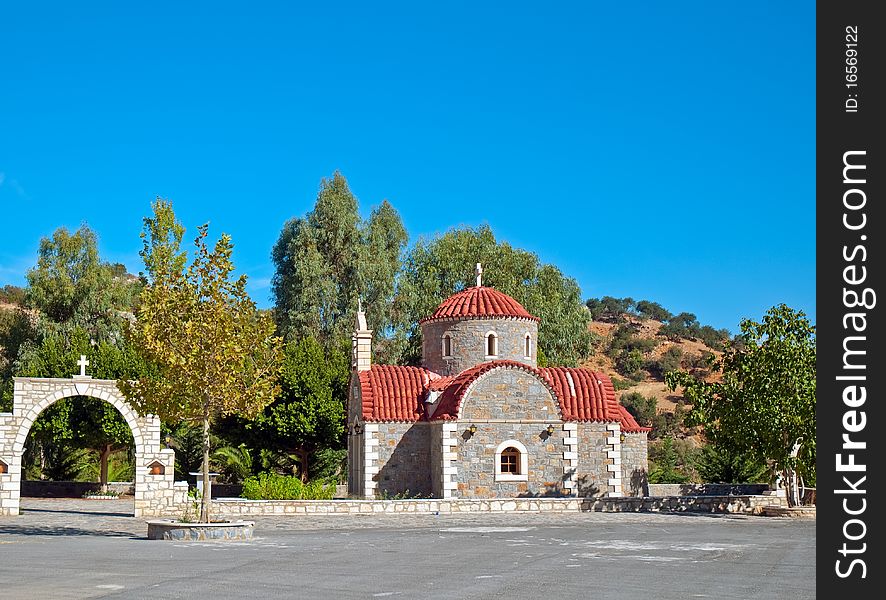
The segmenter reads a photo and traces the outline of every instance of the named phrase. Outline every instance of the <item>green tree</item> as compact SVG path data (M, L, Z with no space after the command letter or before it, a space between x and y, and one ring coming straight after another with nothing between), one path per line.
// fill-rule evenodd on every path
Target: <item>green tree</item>
M537 255L513 247L506 242L498 242L490 228L485 225L475 229L469 228L453 229L433 240L419 240L406 256L393 307L394 318L396 323L392 345L397 349L391 353L397 362L417 364L421 356L421 331L417 321L431 314L441 302L454 293L475 284L474 266L479 262L483 265L483 284L500 290L516 299L532 314L540 318L538 347L550 365L573 365L589 356L592 338L588 328L590 314L580 299L580 290L574 279L566 277L553 265L542 264Z
M28 284L26 295L27 305L40 311L42 325L49 330L69 331L72 327L82 327L95 341L119 334L127 312L131 311L140 287L139 280L120 271L120 266L100 261L96 234L85 224L72 234L64 227L57 228L51 238L43 238L40 242L37 265L26 273Z
M601 298L589 298L585 304L590 312L592 320L618 323L623 322L625 315L636 313L636 303L632 298L626 297L621 299L609 296L605 296Z
M394 295L396 273L407 236L399 216L387 200L372 211L370 218L364 222L359 218L357 201L343 176L336 171L331 179L323 179L313 210L302 218L293 218L285 224L271 254L275 267L273 291L278 329L288 342L312 335L327 348L336 347L350 338L352 321L360 298L374 328L382 335L391 325L388 307Z
M282 373L282 395L256 419L256 427L265 447L276 451L296 455L299 466L299 473L303 482L308 483L310 466L315 453L322 449L338 446L344 430L345 408L349 370L347 355L342 352L325 351L318 341L310 336L301 340L289 342L285 349Z
M718 483L757 483L764 482L768 477L768 466L757 457L744 453L737 452L734 448L714 443L704 445L695 462L696 468L703 482Z
M646 300L641 300L636 303L636 311L640 316L645 318L663 322L673 318L673 314L658 303Z
M650 459L652 466L650 470L648 479L650 483L687 483L691 478L684 473L679 467L679 460L678 453L674 445L674 439L671 437L665 437L660 443L653 447Z
M192 420L201 422L203 434L202 476L205 490L209 491L210 445L210 422L214 417L235 412L247 417L254 416L272 400L279 389L277 380L281 359L281 339L274 336L274 323L269 314L258 311L246 292L246 276L231 281L234 266L231 260L233 246L229 236L223 234L211 250L206 244L208 226L199 226L193 261L185 268L187 257L179 248L185 230L176 219L171 203L158 199L153 204L154 217L145 219L142 256L146 266L148 282L141 294L138 319L131 331L133 345L157 371L134 381L118 381L120 390L138 410L172 420ZM209 522L211 494L206 492L202 500L201 521Z
M30 343L37 337L36 324L36 316L18 307L11 308L0 308L0 412L7 412L12 410L13 383L16 367L16 361L23 345Z
M692 405L687 423L704 425L707 436L714 442L734 452L751 455L760 460L771 461L774 470L786 479L790 492L789 497L794 504L798 501L795 479L798 456L804 461L803 467L808 472L814 469L815 447L815 394L816 390L815 367L816 358L815 329L803 313L782 304L768 310L760 323L746 318L741 323L739 340L727 343L722 357L713 364L714 370L722 372L722 378L715 382L705 382L684 371L670 372L665 379L671 391L683 386L683 394Z

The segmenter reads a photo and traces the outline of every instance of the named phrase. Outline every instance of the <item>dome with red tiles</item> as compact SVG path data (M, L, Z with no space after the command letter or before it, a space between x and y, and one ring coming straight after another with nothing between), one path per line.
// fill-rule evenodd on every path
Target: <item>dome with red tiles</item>
M490 287L480 286L475 286L463 290L451 296L441 303L432 315L422 320L421 323L444 319L479 318L500 318L504 317L528 319L538 321L538 317L531 315L518 301L504 293Z

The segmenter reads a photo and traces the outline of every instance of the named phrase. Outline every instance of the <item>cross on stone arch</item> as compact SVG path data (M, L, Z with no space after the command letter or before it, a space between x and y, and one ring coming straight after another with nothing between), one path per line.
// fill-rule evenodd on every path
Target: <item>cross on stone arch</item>
M90 362L87 360L85 355L80 355L80 357L76 364L80 367L80 371L79 376L82 377L86 377L86 370L85 372L86 367L90 365Z

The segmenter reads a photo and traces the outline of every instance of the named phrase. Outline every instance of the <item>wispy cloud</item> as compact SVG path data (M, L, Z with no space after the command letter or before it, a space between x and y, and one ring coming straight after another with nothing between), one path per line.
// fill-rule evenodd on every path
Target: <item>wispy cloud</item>
M25 197L26 195L25 191L16 179L10 179L9 182L10 187L21 197Z
M26 197L26 193L22 186L17 180L13 178L8 178L8 187L14 191L18 196L22 197ZM7 181L7 177L5 172L0 171L0 188L2 188Z

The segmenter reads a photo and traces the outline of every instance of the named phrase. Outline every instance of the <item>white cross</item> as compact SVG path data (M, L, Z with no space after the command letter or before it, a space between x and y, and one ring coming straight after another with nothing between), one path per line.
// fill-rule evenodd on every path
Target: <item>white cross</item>
M90 362L86 360L86 356L82 354L76 364L80 367L80 377L86 377L86 371L85 373L86 366L89 366Z
M477 262L475 272L477 277L476 282L477 287L481 287L482 284L481 281L483 269L482 268L481 263Z

